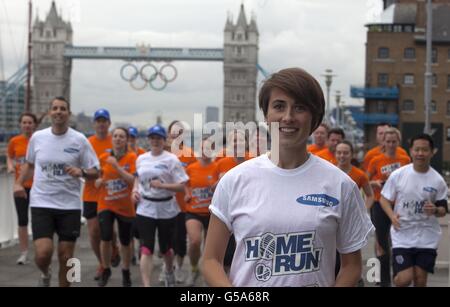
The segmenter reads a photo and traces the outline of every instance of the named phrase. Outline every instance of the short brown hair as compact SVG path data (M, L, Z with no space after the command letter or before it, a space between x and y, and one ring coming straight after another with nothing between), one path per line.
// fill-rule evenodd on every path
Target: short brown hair
M66 98L61 96L56 96L58 97L55 97L51 100L49 105L50 109L52 108L53 104L54 101L57 100L64 101L66 104L69 112L70 111L71 111L70 103Z
M24 117L28 117L32 118L33 121L35 125L38 125L38 120L35 114L27 112L21 114L19 119L19 123L21 123L21 122Z
M305 105L312 115L312 124L310 134L318 127L322 121L325 110L325 102L323 92L320 85L314 77L304 70L299 68L287 68L289 69L284 69L270 76L264 83L259 94L259 106L266 118L267 115L269 102L272 91L274 88L278 88L296 100L296 102Z

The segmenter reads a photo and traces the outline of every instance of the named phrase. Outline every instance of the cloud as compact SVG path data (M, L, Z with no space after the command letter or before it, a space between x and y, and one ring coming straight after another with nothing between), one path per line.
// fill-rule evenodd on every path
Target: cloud
M323 73L328 68L332 68L337 75L333 82L332 91L339 89L347 96L343 100L357 102L349 98L350 84L364 84L365 40L365 25L368 8L365 1L357 0L249 0L245 2L248 20L252 13L256 15L260 37L259 63L270 72L292 66L303 67L316 77L325 89ZM74 33L74 44L82 46L133 46L143 43L156 47L196 47L223 48L223 29L229 11L237 19L241 0L128 0L126 4L122 1L90 0L71 1L57 0L57 8L62 10L64 16L72 17ZM179 77L162 92L152 90L134 91L119 75L120 69L125 62L117 61L89 61L76 60L73 64L71 96L75 112L84 111L89 114L99 107L107 107L122 122L131 122L137 125L147 126L161 113L164 120L183 119L190 122L194 112L203 112L208 105L223 107L223 68L221 63L193 62L175 62ZM14 33L26 33L26 3L14 1L7 3ZM14 48L9 44L3 46L6 70L10 76L17 69ZM52 0L36 1L41 19L47 14ZM24 44L16 37L15 48L23 53ZM4 29L0 33L3 40L7 37ZM79 7L74 7L74 3L79 3Z

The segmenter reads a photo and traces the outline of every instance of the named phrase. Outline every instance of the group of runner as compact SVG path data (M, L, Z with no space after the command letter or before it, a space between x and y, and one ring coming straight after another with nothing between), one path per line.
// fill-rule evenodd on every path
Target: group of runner
M28 202L31 209L35 261L41 272L40 285L49 287L51 276L50 264L54 248L53 235L58 234L59 286L69 286L66 276L68 259L73 257L76 240L79 236L81 212L87 220L90 243L99 264L95 278L102 287L107 285L112 273L111 268L122 262L122 285L131 286L130 265L134 255L134 236L139 239L139 264L143 286L151 286L156 236L159 248L157 255L163 258L162 279L167 287L183 282L190 286L195 285L200 274L199 259L203 258L202 274L210 286L293 286L355 286L361 278L361 251L375 225L376 235L375 251L381 265L381 286L391 286L391 251L394 256L394 282L396 286L426 285L427 273L433 272L440 232L437 218L447 213L447 187L441 176L429 166L435 149L432 138L427 135L419 135L410 141L410 157L400 146L401 134L397 129L384 124L377 125L378 146L368 151L360 167L355 162L353 145L345 139L345 133L339 128L330 129L322 122L324 111L323 93L317 81L304 70L293 68L280 71L265 81L259 96L259 103L269 129L278 124L278 132L271 143L279 149L277 156L258 145L256 154L250 155L246 143L266 144L269 137L265 130L258 130L249 137L239 131L231 131L224 140L225 148L221 149L208 138L202 138L198 154L184 144L183 123L174 120L167 129L157 124L147 130L149 152L137 146L138 131L134 127L110 129L111 117L106 109L98 109L94 115L94 134L89 139L69 127L70 103L60 96L50 102L51 127L35 132L38 123L34 115L26 113L19 119L23 134L10 140L8 151L8 171L17 173L14 193L19 222L20 256L17 263L26 264L28 251ZM190 262L189 277L183 276L182 265L187 254ZM83 207L80 203L80 190L84 181ZM306 147L311 133L315 143ZM240 148L246 148L242 155L237 155ZM370 210L371 222L366 210Z

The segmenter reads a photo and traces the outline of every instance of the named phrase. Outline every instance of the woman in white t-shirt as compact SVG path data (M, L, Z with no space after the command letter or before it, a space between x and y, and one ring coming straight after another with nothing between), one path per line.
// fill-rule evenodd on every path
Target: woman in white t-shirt
M259 105L271 130L272 151L243 163L229 171L219 182L210 207L211 217L203 261L203 276L210 286L355 286L361 275L361 249L367 242L367 237L373 227L365 211L364 203L356 185L351 179L333 165L308 153L306 147L308 138L322 121L325 103L320 85L313 77L302 69L290 68L274 74L264 83L259 96ZM236 248L229 277L225 274L222 263L227 243L232 232L236 239ZM341 268L336 280L334 275L336 250L341 253Z
M188 178L181 163L175 155L164 150L167 137L165 129L161 126L155 125L148 130L148 134L151 151L139 156L136 163L137 178L136 178L132 196L137 204L137 215L136 220L139 233L142 243L140 265L141 275L144 286L149 287L150 285L152 268L152 258L154 251L156 229L158 229L159 248L164 259L166 271L165 282L166 286L175 286L175 279L173 269L173 253L172 246L176 217L180 210L175 198L175 193L183 191Z

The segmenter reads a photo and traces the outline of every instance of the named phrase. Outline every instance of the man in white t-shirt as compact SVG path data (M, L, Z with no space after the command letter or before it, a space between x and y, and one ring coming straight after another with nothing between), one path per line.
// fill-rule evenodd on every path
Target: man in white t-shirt
M362 275L361 248L367 244L367 237L373 228L356 184L344 173L329 162L308 153L306 148L308 137L321 123L324 113L324 99L320 84L309 74L300 68L289 68L274 74L264 83L259 96L259 104L270 128L272 139L272 151L243 163L229 171L219 182L210 207L211 215L203 258L203 274L209 286L296 287L305 286L355 286ZM236 237L236 248L229 276L224 273L223 262L226 246L231 233ZM341 265L339 275L335 278L336 249L341 253Z
M407 287L413 282L415 287L426 287L428 273L433 273L441 232L438 217L443 217L448 211L447 195L448 188L442 176L429 165L433 156L434 146L432 138L427 133L412 138L410 151L413 163L405 166L393 172L382 189L380 202L384 210L392 222L391 231L394 279L395 286Z
M54 248L53 243L54 232L58 235L59 281L59 286L71 286L66 276L70 266L67 266L67 261L72 258L74 253L75 243L80 234L81 206L81 177L92 179L98 177L99 162L91 146L85 136L69 127L70 105L63 97L58 97L51 101L49 115L52 122L52 127L36 132L30 140L27 152L25 165L22 172L15 185L14 191L15 195L26 196L23 186L23 182L34 173L33 182L30 198L33 237L35 248L35 261L42 273L40 281L40 286L49 286L51 277L50 265Z

